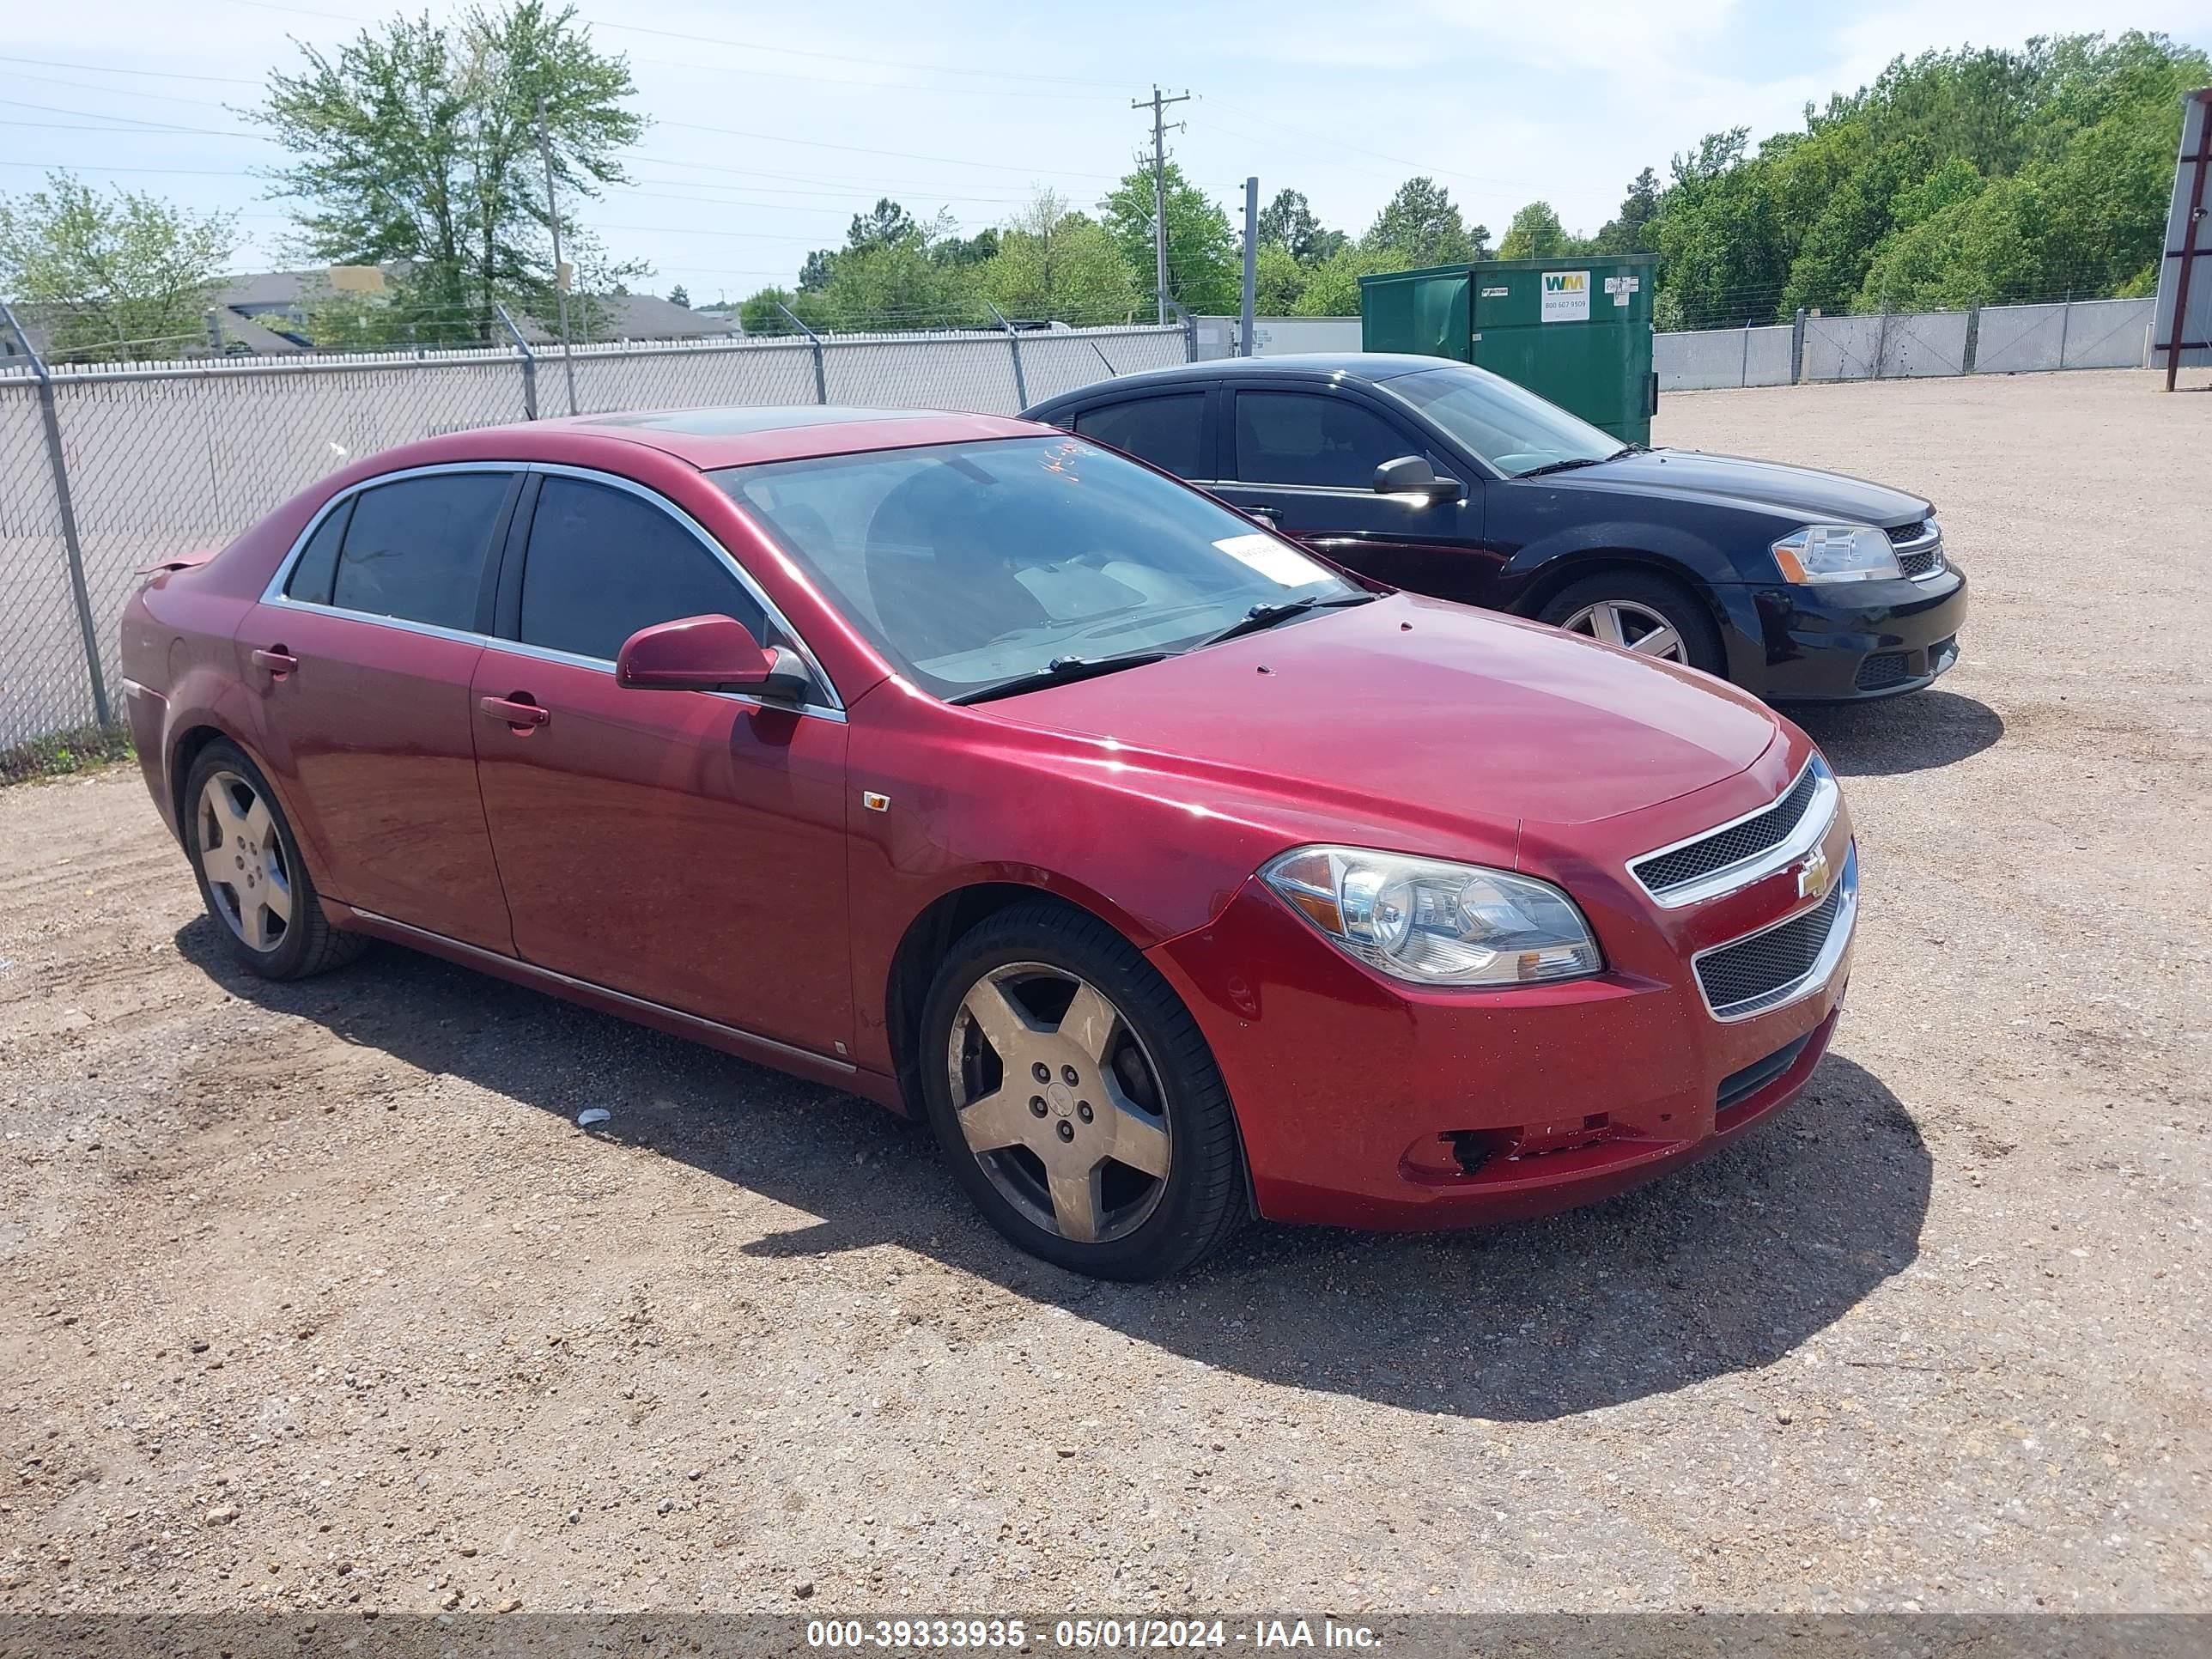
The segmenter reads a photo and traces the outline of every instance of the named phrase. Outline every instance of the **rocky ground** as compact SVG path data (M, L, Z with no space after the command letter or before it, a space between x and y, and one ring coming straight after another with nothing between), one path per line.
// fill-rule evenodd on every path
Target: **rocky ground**
M1666 1184L1582 1213L1481 1235L1415 1239L1253 1229L1206 1275L1164 1287L1102 1286L1013 1255L973 1218L921 1133L863 1103L392 949L332 978L272 988L231 972L132 772L0 791L0 1609L1153 1609L1176 1607L2212 1609L2212 1329L2207 1329L2211 790L2203 644L2212 614L2203 490L2212 395L2159 395L2150 375L2081 374L1672 396L1656 441L1821 464L1930 494L1976 586L1962 663L1935 693L1805 720L1844 776L1863 844L1865 901L1850 1015L1809 1094L1783 1122Z

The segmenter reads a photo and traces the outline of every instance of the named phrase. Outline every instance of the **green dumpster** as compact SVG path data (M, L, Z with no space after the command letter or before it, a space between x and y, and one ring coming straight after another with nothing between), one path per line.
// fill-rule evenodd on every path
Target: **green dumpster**
M1658 392L1652 364L1651 307L1655 257L1638 254L1565 259L1496 261L1388 273L1360 278L1364 349L1369 351L1407 352L1470 362L1527 387L1628 443L1647 444Z

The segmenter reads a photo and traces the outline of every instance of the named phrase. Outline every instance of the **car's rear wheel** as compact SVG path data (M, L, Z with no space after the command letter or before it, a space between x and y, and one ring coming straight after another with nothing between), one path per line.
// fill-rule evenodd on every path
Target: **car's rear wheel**
M924 1013L922 1082L929 1118L961 1183L992 1224L1020 1248L1067 1268L1106 1279L1147 1279L1175 1273L1203 1257L1232 1231L1243 1213L1243 1159L1226 1089L1196 1024L1170 988L1131 945L1099 920L1048 902L1019 904L991 917L958 941L936 975Z
M340 965L358 955L367 940L330 927L290 827L261 772L236 745L220 740L200 750L188 775L183 796L185 838L204 902L238 963L259 976L277 980L301 978Z
M1677 662L1718 675L1725 673L1725 662L1717 630L1698 599L1681 583L1649 573L1622 568L1579 580L1560 591L1540 611L1539 619L1553 626L1662 660Z

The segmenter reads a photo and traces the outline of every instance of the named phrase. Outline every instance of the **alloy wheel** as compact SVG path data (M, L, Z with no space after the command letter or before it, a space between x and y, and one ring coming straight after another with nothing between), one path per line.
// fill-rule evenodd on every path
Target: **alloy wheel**
M953 1019L946 1055L955 1115L966 1144L997 1190L1032 1223L1074 1243L1104 1243L1127 1235L1143 1224L1161 1200L1170 1164L1171 1133L1159 1072L1132 1025L1109 998L1082 977L1045 963L1010 963L984 975L969 989Z
M1686 663L1687 657L1680 634L1665 616L1652 608L1632 600L1601 600L1574 611L1558 624L1564 629L1663 660Z
M293 915L293 884L281 835L270 810L252 785L234 772L222 771L210 775L203 788L194 818L197 854L217 913L243 943L257 952L274 951L283 943Z

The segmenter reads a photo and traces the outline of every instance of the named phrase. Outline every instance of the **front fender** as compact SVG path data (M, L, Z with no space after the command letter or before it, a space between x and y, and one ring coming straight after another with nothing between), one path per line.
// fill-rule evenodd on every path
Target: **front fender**
M1555 587L1563 574L1577 565L1626 562L1640 563L1709 586L1744 580L1733 559L1715 541L1695 532L1657 523L1626 520L1595 521L1568 526L1522 544L1501 568L1500 581L1516 595Z

